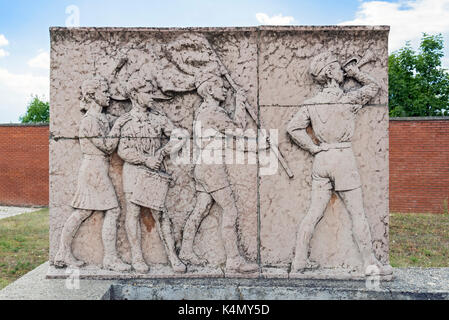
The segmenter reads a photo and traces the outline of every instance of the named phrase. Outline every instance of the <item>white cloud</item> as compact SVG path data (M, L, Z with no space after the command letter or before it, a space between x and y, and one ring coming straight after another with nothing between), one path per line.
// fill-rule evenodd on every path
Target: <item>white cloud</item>
M256 14L256 18L261 24L268 25L288 25L292 23L293 23L294 19L292 16L284 16L281 14L275 15L271 17L264 13L258 13Z
M14 122L18 122L19 117L25 113L27 105L30 100L31 95L37 95L44 99L48 99L49 95L49 76L36 76L32 74L14 74L3 68L0 68L0 123L12 121Z
M410 40L415 47L418 44L423 32L431 34L442 33L449 33L449 0L401 0L396 3L384 1L372 1L362 2L357 12L354 20L344 22L340 25L390 25L389 47L390 51L394 51L404 46L406 41Z
M7 50L1 49L0 50L0 58L4 57L9 55L9 52L5 51Z
M29 60L28 63L29 66L35 68L45 69L49 69L50 63L50 57L48 52L40 52L37 56Z
M44 95L48 96L49 88L49 78L44 76L35 76L31 74L17 74L11 73L7 70L3 68L0 68L0 85L9 88L13 92L18 93L22 93L26 95L35 94Z
M3 34L0 34L0 46L6 46L10 43L9 42Z

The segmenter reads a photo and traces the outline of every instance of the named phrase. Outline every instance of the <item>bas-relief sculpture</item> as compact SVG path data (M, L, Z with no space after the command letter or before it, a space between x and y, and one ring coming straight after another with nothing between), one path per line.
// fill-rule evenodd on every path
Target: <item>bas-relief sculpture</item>
M380 86L375 79L359 70L363 63L348 61L342 69L336 56L328 52L324 52L313 59L310 65L310 73L317 82L323 84L323 90L313 97L305 101L299 111L288 124L287 131L294 142L314 156L312 172L312 190L310 207L305 217L301 222L297 235L295 254L291 267L291 273L319 267L308 259L308 253L310 249L310 242L317 224L321 220L334 190L342 200L351 217L354 236L362 257L364 270L370 270L368 266L376 266L383 275L392 273L391 266L382 264L375 256L372 247L372 239L369 225L365 215L361 186L361 182L351 144L354 133L356 113L373 98L379 90ZM363 84L361 88L345 93L340 87L344 80L345 74ZM319 145L315 144L305 129L311 124Z
M120 214L118 200L111 180L108 175L109 161L109 155L117 147L118 139L117 139L122 121L116 121L114 126L109 132L109 122L102 110L109 106L108 81L98 77L84 81L82 87L82 105L88 109L81 121L79 132L80 142L83 158L79 172L77 188L70 206L75 209L63 226L58 253L53 261L56 266L63 267L68 265L74 267L81 267L84 263L74 257L71 247L73 239L82 222L88 218L96 210L105 211L105 216L102 231L102 237L104 250L103 267L119 271L130 271L130 266L122 262L118 256L116 246L117 220Z
M357 278L374 271L388 279L393 272L388 263L388 210L372 215L371 198L380 197L383 206L387 201L388 149L380 147L380 155L357 145L359 140L377 138L377 146L389 140L384 121L386 105L370 102L382 102L387 36L388 29L355 27L345 29L337 28L332 41L351 44L357 50L357 41L370 40L362 58L348 57L348 51L338 57L326 48L317 48L317 38L333 37L315 28L295 29L270 28L173 30L145 29L69 29L56 28L52 30L51 219L50 277L64 277L63 267L80 268L82 277L252 277ZM295 91L304 92L304 98L295 105L283 106L281 102L264 105L271 83L280 84L266 76L265 40L273 36L273 32L280 34L278 47L285 57L290 49L297 50L286 69L295 68L293 61L298 59ZM323 237L319 222L329 216L329 208L341 215L347 212L351 225L342 220L334 224L336 233L345 232L343 246L334 248L347 264L336 264L330 255L326 262L312 260L312 256L327 253L312 243ZM376 130L369 134L369 126L357 127L359 109L383 108L373 124ZM359 172L361 154L373 158L378 169ZM79 165L64 165L64 158L76 157L83 159ZM284 100L282 83L274 100ZM366 192L364 183L379 183L374 189ZM288 193L301 195L287 200L277 201ZM262 171L268 159L275 170ZM256 129L277 129L275 136ZM321 244L340 234L327 234ZM79 96L61 88L79 89ZM300 47L294 43L305 39L311 40ZM359 69L373 67L374 75ZM277 219L268 216L274 209L278 212ZM335 205L334 194L339 198L343 206ZM365 211L364 199L368 199L370 210ZM289 223L290 213L296 218L295 224ZM375 243L380 236L383 244L380 248ZM76 185L76 190L66 191L69 185ZM69 121L61 122L63 115L69 115ZM283 40L294 37L286 46ZM283 87L293 86L289 79ZM73 129L74 125L79 128L78 136Z

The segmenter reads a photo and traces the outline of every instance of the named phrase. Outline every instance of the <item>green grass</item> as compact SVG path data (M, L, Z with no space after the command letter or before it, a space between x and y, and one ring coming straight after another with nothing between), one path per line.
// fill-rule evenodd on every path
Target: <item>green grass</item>
M392 267L449 267L449 214L403 214L395 213L390 215L390 259Z
M411 266L424 267L449 267L449 214L399 214L395 213L390 216L390 259L393 267L407 267ZM41 264L48 260L49 243L48 238L48 223L49 209L43 209L36 212L24 214L0 220L0 289L12 282Z
M38 211L7 218L0 220L0 289L12 282L44 262L48 260L49 241L48 236L49 222L48 224L49 209L43 209Z

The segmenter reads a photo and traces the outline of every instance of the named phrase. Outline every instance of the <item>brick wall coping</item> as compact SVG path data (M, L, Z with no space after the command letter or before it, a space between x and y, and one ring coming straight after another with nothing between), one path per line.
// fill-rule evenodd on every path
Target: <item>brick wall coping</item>
M449 116L444 116L438 117L434 116L436 117L390 117L389 120L394 121L427 121L444 120L449 120Z
M49 126L49 123L0 123L0 127L38 127Z

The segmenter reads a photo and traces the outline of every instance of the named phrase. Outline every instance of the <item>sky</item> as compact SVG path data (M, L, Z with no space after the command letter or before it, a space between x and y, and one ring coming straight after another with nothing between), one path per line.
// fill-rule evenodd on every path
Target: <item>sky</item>
M449 0L382 0L378 1L362 0L229 0L218 1L214 0L86 0L0 0L0 123L19 123L19 117L25 113L27 104L33 95L37 95L44 100L49 100L49 26L93 26L138 27L188 27L193 26L206 27L276 25L390 25L389 51L392 52L404 46L408 39L416 50L423 32L431 34L442 33L446 46L449 47ZM445 47L444 67L449 69L449 49Z

